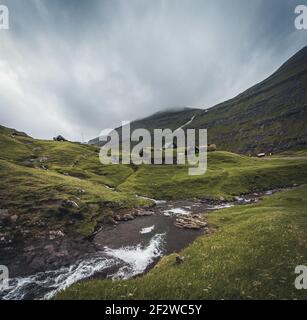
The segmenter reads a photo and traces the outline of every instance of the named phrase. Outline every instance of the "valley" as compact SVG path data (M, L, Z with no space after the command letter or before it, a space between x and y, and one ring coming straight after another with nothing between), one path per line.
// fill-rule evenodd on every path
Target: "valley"
M18 130L0 126L0 262L8 267L10 272L10 287L0 292L1 299L307 299L306 291L295 290L294 284L296 265L307 265L306 211L307 191L306 131L307 51L306 46L268 78L234 98L207 110L184 108L159 112L131 123L131 130L146 128L152 133L155 129L208 129L208 143L214 145L208 155L208 168L206 174L194 176L188 174L189 165L103 164L98 160L101 143L97 137L88 143L70 142L62 137L52 140L35 139ZM121 127L115 130L122 133Z
M102 298L109 294L109 284L116 287L124 280L98 280L106 277L126 279L154 268L144 277L144 281L175 254L185 257L182 265L187 263L185 252L191 250L205 239L216 238L223 228L224 218L219 219L219 214L223 217L229 211L229 219L235 221L236 211L242 212L240 205L243 200L245 210L261 210L263 204L273 205L276 197L283 199L285 193L298 194L295 206L303 205L304 198L299 198L305 191L303 186L271 195L267 190L297 186L306 184L307 164L303 152L294 152L268 159L260 159L223 151L208 153L208 172L202 176L189 176L186 166L165 165L101 165L96 147L75 143L37 140L11 129L1 127L0 140L2 151L0 162L1 187L0 191L1 211L1 261L10 267L13 290L2 294L3 298L52 298L60 289L69 288L63 293L59 293L56 297L84 298L88 294L82 282L70 290L69 286L81 280L93 279L88 283L106 288L104 292L99 292ZM190 216L204 221L197 230L175 227L184 223L192 226L191 221L184 220ZM281 207L282 211L292 203L290 199ZM256 202L248 197L264 199ZM127 283L141 282L140 278ZM118 297L127 297L119 292ZM147 297L144 289L142 298ZM90 289L94 296L98 293Z

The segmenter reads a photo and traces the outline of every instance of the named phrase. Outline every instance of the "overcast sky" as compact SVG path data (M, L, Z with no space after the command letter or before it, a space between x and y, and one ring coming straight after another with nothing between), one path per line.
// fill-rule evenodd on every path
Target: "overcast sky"
M298 31L294 27L294 7L305 1L285 0L166 0L120 0L0 0L0 4L6 4L10 12L10 30L0 30L0 124L24 131L37 138L51 138L56 134L61 134L70 139L81 140L82 133L85 140L96 137L102 129L120 125L122 120L133 120L170 107L189 106L208 107L232 97L268 76L287 59L307 43L307 30Z

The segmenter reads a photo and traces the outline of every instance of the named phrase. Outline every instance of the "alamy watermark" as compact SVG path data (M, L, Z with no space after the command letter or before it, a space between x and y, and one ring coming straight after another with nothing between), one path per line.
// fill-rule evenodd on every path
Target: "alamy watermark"
M300 265L295 268L295 273L298 274L299 274L295 280L295 288L299 290L306 289L307 289L307 266L301 265Z
M3 5L0 4L0 30L8 30L9 28L9 10L7 6Z
M121 140L118 131L111 129L103 130L98 139L105 144L100 148L100 160L102 164L133 164L137 165L144 164L154 164L156 165L163 164L163 158L165 164L174 164L183 165L188 164L192 167L188 170L189 175L201 175L205 173L207 169L207 129L200 129L196 131L195 129L187 129L185 133L184 129L179 128L174 131L170 129L154 129L152 134L148 129L137 129L131 132L130 121L122 122L121 133ZM196 145L195 141L198 137L198 144Z
M307 29L307 6L305 5L297 5L295 9L295 13L297 16L294 23L296 29L300 30Z
M3 265L0 264L0 290L4 290L8 288L9 284L9 270L7 266ZM8 215L9 211L6 209L1 209L0 207L0 215L4 215L2 216ZM0 241L4 239L1 239L1 234L0 236Z
M4 290L8 288L9 286L9 269L4 265L0 265L0 290Z

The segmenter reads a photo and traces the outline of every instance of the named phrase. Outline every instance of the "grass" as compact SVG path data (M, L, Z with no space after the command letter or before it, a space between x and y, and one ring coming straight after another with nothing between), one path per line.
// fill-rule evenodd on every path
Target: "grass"
M33 227L36 222L44 220L48 222L48 226L58 229L62 229L68 227L68 231L76 231L83 235L88 235L94 232L95 228L98 223L103 221L107 222L115 210L122 208L130 208L143 205L148 204L148 201L138 198L133 197L124 193L114 192L103 185L86 180L59 174L50 170L42 170L20 166L0 159L0 177L1 181L0 192L0 197L1 207L20 215L20 219L25 226L29 227ZM75 201L79 205L79 209L70 209L64 210L61 206L62 201L67 199Z
M67 232L75 232L86 236L92 234L98 225L109 221L116 210L148 205L149 201L137 198L133 195L123 192L115 192L106 187L117 185L134 172L132 168L125 166L104 166L100 164L96 147L68 142L58 142L33 139L23 135L12 135L13 130L0 126L0 145L1 149L0 162L0 199L1 207L19 216L19 221L24 229L31 229L34 233L41 232L47 232L47 228L58 229ZM64 200L73 200L79 205L78 209L64 209L61 205ZM49 170L43 170L42 165L47 166ZM35 227L44 221L43 227Z
M307 184L307 162L303 159L287 159L274 155L274 162L221 151L208 153L208 172L202 176L188 176L188 166L160 165L155 166L113 165L102 165L99 161L98 148L77 143L36 140L22 134L12 135L13 130L0 126L0 180L0 198L1 208L18 215L18 230L31 230L31 236L47 233L50 229L87 236L91 235L99 225L107 223L118 210L147 205L151 202L135 196L137 194L160 199L203 198L217 199L222 197L228 199L239 194L278 187ZM56 298L125 299L199 299L226 298L230 299L257 298L307 298L305 291L296 291L293 286L295 265L307 263L306 232L307 220L305 211L307 189L306 185L297 189L266 198L258 204L232 208L213 213L209 217L209 223L217 230L214 234L200 237L181 253L186 259L182 265L176 267L174 255L164 257L153 270L143 277L115 282L104 280L78 283L60 294ZM79 208L62 208L63 200L74 200ZM297 151L290 156L306 155L306 151ZM12 232L4 226L3 232Z
M118 190L136 193L158 199L203 198L220 198L218 197L230 198L234 195L260 190L305 183L306 182L307 164L305 160L294 161L278 159L271 161L243 156L227 152L214 152L208 154L208 169L206 174L198 176L188 176L188 166L149 166L143 165L134 173L127 178L123 183L118 186Z
M149 273L144 276L124 281L94 280L78 283L57 295L56 299L307 299L307 290L296 290L294 286L295 275L294 270L297 265L307 264L307 241L306 237L307 217L305 208L307 204L307 186L305 185L296 189L276 194L263 200L257 204L245 206L239 206L215 212L209 215L209 223L217 228L216 232L210 235L201 236L192 244L180 253L185 259L181 265L175 265L175 254L164 257Z
M40 140L33 139L23 134L12 135L13 130L0 126L0 144L2 152L0 156L0 176L1 180L0 193L1 207L20 215L24 227L31 228L40 220L45 220L47 225L61 229L87 235L91 234L100 223L108 221L118 209L135 207L151 203L134 196L138 194L158 199L201 198L230 198L234 195L261 189L267 189L306 182L307 167L306 160L294 161L277 159L270 161L248 157L227 152L214 152L208 154L208 172L202 176L188 176L188 166L160 165L156 166L110 165L102 165L99 160L97 147L77 143ZM61 202L67 199L77 202L80 208L76 210L67 210L63 213ZM109 189L107 187L116 188L116 192ZM46 166L49 170L43 170L42 166ZM80 190L84 190L85 194L80 194Z

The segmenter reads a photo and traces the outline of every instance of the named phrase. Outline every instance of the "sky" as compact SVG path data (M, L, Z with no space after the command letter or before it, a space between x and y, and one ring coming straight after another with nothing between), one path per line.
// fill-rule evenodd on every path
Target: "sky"
M307 44L307 30L297 30L294 26L296 4L304 4L304 0L128 0L0 0L0 4L9 7L9 30L0 30L0 124L26 132L36 138L50 139L58 133L71 140L85 141L98 136L102 129L117 127L124 121L133 120L147 116L155 112L171 108L188 106L208 108L235 96L268 76L290 57Z

